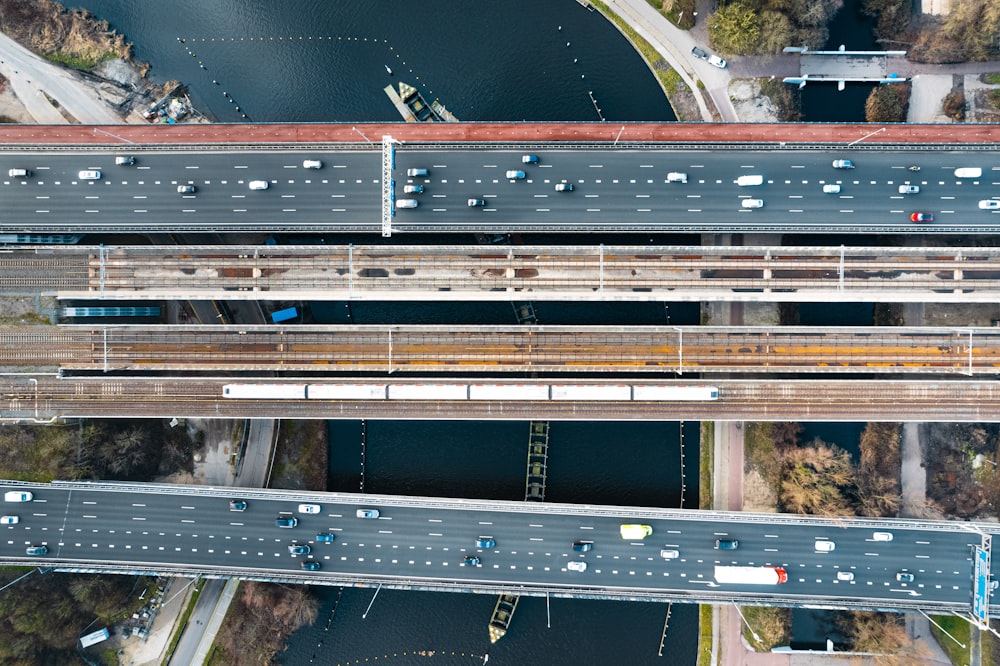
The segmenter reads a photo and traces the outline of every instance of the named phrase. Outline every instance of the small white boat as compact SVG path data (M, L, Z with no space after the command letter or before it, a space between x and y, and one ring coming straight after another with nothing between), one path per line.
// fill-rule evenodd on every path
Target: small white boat
M393 73L391 69L388 65L385 65L385 68L388 74L391 76Z

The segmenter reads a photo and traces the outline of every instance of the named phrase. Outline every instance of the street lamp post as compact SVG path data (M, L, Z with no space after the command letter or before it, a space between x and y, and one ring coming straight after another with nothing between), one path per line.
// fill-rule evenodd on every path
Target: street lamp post
M760 637L749 624L738 605L734 601L733 606L736 610L745 624L751 633L755 642L758 644L762 644Z

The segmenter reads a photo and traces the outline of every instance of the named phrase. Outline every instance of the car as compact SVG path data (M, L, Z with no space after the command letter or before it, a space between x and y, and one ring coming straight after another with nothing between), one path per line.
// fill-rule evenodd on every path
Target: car
M525 179L526 175L524 171L520 170L507 170L506 173L506 178L512 180L518 180Z
M919 186L913 185L900 185L898 188L898 193L903 194L916 194L920 192Z
M913 212L910 217L910 221L916 223L928 223L933 222L934 218L932 213L924 212Z
M197 190L196 186L188 184L189 185L177 185L177 193L188 194L194 194Z
M419 203L416 199L399 199L395 201L396 208L408 208L410 209L418 207Z
M320 533L316 535L315 540L318 543L332 543L335 539L335 535L331 533Z
M4 497L4 502L28 502L33 500L33 493L26 491L6 491Z
M652 534L653 530L652 526L644 524L622 524L620 527L620 533L622 538L628 540L643 539Z
M293 528L297 526L298 522L297 518L293 516L279 515L276 519L275 523L277 527L282 528Z
M8 172L8 176L12 178L25 178L31 176L31 171L26 169L20 168L11 168Z
M428 177L429 173L428 169L424 168L409 168L406 173L408 177Z
M311 560L307 560L303 561L300 561L300 567L302 570L313 571L317 571L321 569L321 563L317 561Z
M581 572L585 571L587 567L587 563L583 561L571 561L567 563L567 569L571 571Z
M43 545L41 546L31 546L26 548L26 554L31 556L46 555L48 552L48 548Z
M479 198L471 198L467 200L467 207L486 207L486 200Z
M305 555L311 553L311 548L309 545L294 543L287 547L289 554L296 555Z
M675 549L669 549L665 548L660 550L660 557L664 559L675 559L679 558L679 551Z
M135 165L135 158L131 156L115 156L115 165Z
M739 545L739 541L735 539L717 539L715 542L715 550L734 550L738 549Z
M990 210L996 209L1000 209L1000 200L990 199L992 200L980 200L978 204L979 209Z
M0 516L0 525L13 525L19 523L19 517L12 515L6 515L4 516Z
M687 183L688 177L686 173L680 172L671 172L667 174L667 183Z
M847 571L838 571L837 576L838 581L850 582L854 581L854 573Z
M982 168L967 168L959 168L955 169L954 174L956 178L979 178L982 174Z
M841 185L837 184L824 184L822 190L823 192L829 194L839 194L841 191Z
M838 160L833 160L832 164L833 168L838 169L854 169L855 167L853 161L845 159L836 159Z
M380 516L380 511L377 509L357 509L356 514L356 518L367 519L378 519Z
M424 193L425 189L423 185L405 185L403 189L404 193L409 194L417 194Z
M819 540L814 543L814 548L816 552L831 552L835 550L835 542L827 540Z
M559 183L555 184L555 191L560 192L570 192L575 189L573 183Z
M246 501L236 499L232 499L229 503L229 511L240 512L246 511L248 505Z
M891 542L893 539L893 534L890 532L874 532L872 537L873 541L882 542Z
M489 550L495 548L496 543L493 537L485 536L480 536L475 543L476 548Z
M253 180L248 183L249 189L258 191L263 190L267 190L269 186L268 181L260 180Z
M322 161L318 160L312 160L308 159L303 161L302 167L308 169L321 169L323 165Z
M101 171L97 170L83 170L78 173L78 178L81 180L100 180L102 176Z
M737 178L737 185L741 187L748 186L759 186L763 185L763 175L742 175Z
M905 583L913 583L915 578L914 574L907 572L897 572L895 577L898 582Z
M741 201L741 208L754 209L762 208L764 205L764 201L760 199L745 199Z
M298 512L304 514L318 514L322 511L320 505L316 504L298 504Z
M593 546L593 542L587 541L575 541L572 545L572 550L576 552L589 552Z
M477 567L481 565L481 561L479 557L474 555L466 555L463 560L464 566L475 566Z
M691 50L692 55L698 59L707 60L708 58L708 53L702 49L694 45Z
M717 55L714 54L709 56L708 63L720 69L727 69L727 62L723 59Z
M540 160L539 156L535 155L522 155L521 160L523 164L537 164Z

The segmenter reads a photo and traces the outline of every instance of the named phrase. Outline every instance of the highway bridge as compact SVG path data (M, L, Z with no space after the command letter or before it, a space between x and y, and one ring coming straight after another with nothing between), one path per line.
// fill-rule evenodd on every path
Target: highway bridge
M613 384L596 380L517 380L488 382L516 387L590 386L594 391L588 400L513 399L501 400L472 400L450 391L447 399L437 397L440 386L464 386L484 382L480 379L456 377L443 381L392 379L391 384L411 387L409 399L302 399L284 398L244 400L223 398L223 387L236 381L232 377L188 379L164 377L81 377L69 379L40 375L0 376L0 423L47 423L70 418L168 418L177 417L234 418L446 420L655 421L711 420L724 421L856 421L995 422L1000 414L1000 381L744 380L711 380L720 391L717 401L657 401L628 399L620 387L702 385L706 380L672 381L631 379ZM352 386L386 387L387 379L350 379ZM312 377L281 380L289 384L322 381Z
M10 247L0 251L0 294L54 295L62 299L132 299L360 301L406 300L411 301L695 301L996 303L1000 298L1000 249L984 247L874 247L586 246L321 245L299 246L57 246Z
M1000 368L1000 329L993 327L734 327L690 326L489 326L430 325L68 325L56 327L0 327L0 365L38 367L50 365L61 371L202 372L260 372L265 371L399 374L478 373L605 373L630 374L697 373L930 374L995 376Z
M515 149L469 143L447 145L385 142L385 151L332 145L300 147L202 147L128 146L135 165L115 166L115 152L73 147L16 150L0 153L0 175L12 169L28 169L32 176L0 178L4 209L0 216L0 233L59 233L358 232L404 233L423 232L639 232L994 233L1000 210L982 210L978 202L1000 197L1000 167L992 166L987 153L965 146L802 147L785 144L686 146L523 144ZM958 178L956 168L980 167L982 177ZM913 224L914 211L933 214L932 224ZM740 176L761 176L761 186L739 186ZM833 161L850 159L856 168L834 169ZM539 164L521 164L525 152L540 157ZM424 187L422 194L405 194L406 184ZM306 160L321 160L321 169L303 168ZM419 202L416 208L400 208L401 198ZM409 169L427 169L427 176L408 176ZM250 182L265 182L268 189L249 189ZM574 191L555 191L556 184L571 184ZM483 199L485 206L469 207L468 199ZM899 187L914 186L919 192L904 195ZM99 172L99 178L81 178L88 171Z
M19 517L17 524L1 526L0 560L7 564L42 565L59 570L225 577L332 585L382 585L395 588L684 602L789 605L824 608L929 611L974 617L974 600L981 618L1000 615L1000 606L989 604L989 579L995 575L989 555L996 524L921 520L833 519L777 514L734 513L630 507L216 488L146 484L58 482L50 485L3 482L3 490L33 492L32 502L4 502L3 513ZM778 566L788 571L788 582L781 585L721 584L714 579L716 566ZM651 525L651 537L622 539L621 524ZM716 539L739 540L737 550L716 550ZM378 519L357 518L357 509L378 509ZM590 552L573 551L576 542L592 543ZM27 548L45 546L47 553L27 556ZM663 559L660 549L677 550L678 558ZM245 501L245 511L233 511L232 499ZM493 546L476 547L480 538L493 539ZM587 565L582 572L568 568L573 561ZM309 553L291 553L293 546L305 546ZM301 562L313 562L316 570L303 570ZM468 555L480 558L478 565L464 561ZM290 518L296 519L293 527L278 527Z

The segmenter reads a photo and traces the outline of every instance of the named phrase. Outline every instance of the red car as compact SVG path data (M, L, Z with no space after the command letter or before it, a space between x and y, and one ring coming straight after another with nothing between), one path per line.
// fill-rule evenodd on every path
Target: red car
M933 222L933 214L925 212L913 212L910 217L911 222L920 223L928 223Z

